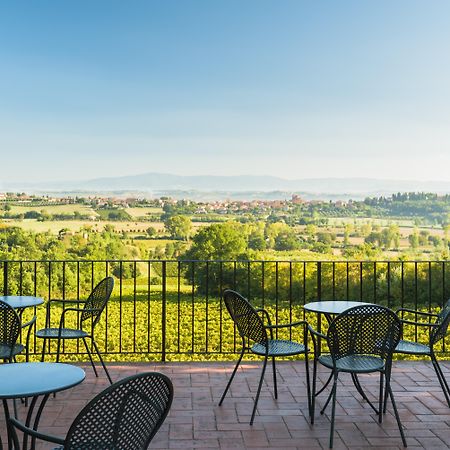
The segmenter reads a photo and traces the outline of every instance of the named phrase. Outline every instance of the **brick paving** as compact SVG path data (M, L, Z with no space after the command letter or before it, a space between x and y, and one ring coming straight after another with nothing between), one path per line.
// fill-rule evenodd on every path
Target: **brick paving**
M279 376L279 398L275 401L272 395L272 382L271 371L267 372L254 425L248 425L261 367L258 363L243 363L221 408L218 401L233 367L233 363L176 363L108 364L114 380L143 371L160 371L172 378L175 389L175 397L170 414L149 448L156 449L280 449L315 449L328 448L329 424L328 410L322 417L317 412L315 425L311 426L307 418L307 401L305 385L304 362L281 362L277 364ZM393 387L409 448L425 448L429 449L450 448L450 411L445 402L431 364L427 362L403 362L395 362L393 374ZM395 420L389 409L382 425L378 425L377 419L370 407L361 400L347 374L340 377L336 415L335 448L367 449L394 449L403 448ZM108 385L103 373L97 380L90 367L83 363L87 375L86 380L80 385L49 399L41 421L41 429L52 434L63 436L77 413L90 398ZM376 395L378 376L366 375L361 377L361 383ZM328 372L324 369L318 374L321 381L326 380ZM3 415L0 415L0 428L5 443ZM324 392L319 398L317 404L319 410L326 397ZM450 363L444 361L443 366L446 375L450 370ZM55 448L50 444L39 444L38 449ZM19 414L23 419L25 409L24 405L19 405Z

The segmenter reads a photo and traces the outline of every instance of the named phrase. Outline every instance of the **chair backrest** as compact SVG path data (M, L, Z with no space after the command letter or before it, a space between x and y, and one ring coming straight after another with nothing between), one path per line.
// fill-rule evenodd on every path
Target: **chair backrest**
M148 372L131 376L114 383L91 400L76 417L67 434L65 441L64 449L69 450L81 449L86 450L145 450L165 419L171 406L174 392L171 380L165 375L155 372Z
M379 356L385 359L391 356L400 339L401 323L396 314L391 310L382 306L369 304L354 307L345 311L334 319L330 324L327 335L328 344L332 358L336 360L342 357L358 354Z
M449 324L450 324L450 298L445 304L438 316L435 323L436 327L431 330L430 338L430 342L431 346L441 339L442 339L446 336Z
M95 326L99 320L102 313L111 295L114 285L114 279L111 277L107 277L98 283L89 296L84 305L84 310L81 315L81 323L88 319L92 319L92 326Z
M265 345L268 341L267 334L263 321L253 306L240 294L232 290L224 290L224 301L228 311L237 328L240 335L243 339L247 338L255 342Z
M11 306L4 302L0 300L0 346L7 349L10 349L11 351L10 357L12 357L12 352L15 345L18 339L20 333L21 323L20 319L16 311Z

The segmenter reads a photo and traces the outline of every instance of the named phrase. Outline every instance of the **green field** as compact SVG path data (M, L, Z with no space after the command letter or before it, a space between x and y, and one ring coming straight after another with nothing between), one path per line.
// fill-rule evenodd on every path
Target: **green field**
M23 205L25 206L12 205L10 212L12 214L24 214L29 211L34 211L39 212L44 211L48 213L53 215L62 214L73 214L77 212L83 215L97 216L97 213L89 206L81 204L68 204L66 205L51 205L39 206Z
M162 208L156 207L130 207L125 210L130 216L137 219L137 218L144 217L150 215L157 214L161 215L163 212Z
M36 232L45 232L49 231L56 235L61 229L66 228L71 231L76 232L82 228L87 226L97 231L102 231L106 225L110 225L118 232L145 234L148 227L152 226L158 230L164 230L164 225L159 222L127 222L105 221L80 221L74 220L48 221L40 222L35 219L13 220L6 219L2 222L9 226L14 226L22 228L25 230Z

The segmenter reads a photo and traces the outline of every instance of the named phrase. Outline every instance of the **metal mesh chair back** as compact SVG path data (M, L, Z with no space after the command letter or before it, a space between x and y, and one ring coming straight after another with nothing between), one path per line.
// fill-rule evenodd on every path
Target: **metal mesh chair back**
M4 348L13 348L16 343L20 333L21 322L19 317L15 310L11 306L4 302L0 300L0 346Z
M430 337L430 344L432 345L438 341L446 336L448 328L450 321L450 298L441 310L435 323L437 326L432 331Z
M111 295L114 285L114 279L111 277L107 277L100 281L97 285L93 290L86 301L84 306L84 310L81 315L81 323L88 319L92 319L93 326L97 323L100 318L101 314L107 303Z
M69 450L137 450L146 449L165 419L171 406L173 398L173 386L171 380L163 374L154 372L147 372L128 377L110 386L90 401L77 417L70 428L65 441L64 449Z
M334 360L353 355L373 355L382 357L383 359L392 354L400 339L401 324L396 314L389 309L378 305L363 305L351 308L336 317L330 325L328 331L327 335L330 352Z
M247 338L255 342L265 345L268 342L267 333L262 320L253 306L243 297L238 293L232 290L226 290L224 293L224 301L228 311L238 330L241 337L243 338Z

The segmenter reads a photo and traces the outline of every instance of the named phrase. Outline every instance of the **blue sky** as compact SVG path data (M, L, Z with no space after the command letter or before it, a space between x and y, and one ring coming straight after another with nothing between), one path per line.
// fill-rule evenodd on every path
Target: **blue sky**
M38 2L0 2L0 151L3 181L79 179L156 172L183 174L267 174L289 178L368 176L366 177L450 181L450 26L450 1L307 1L225 0L95 1L59 2L42 0Z

